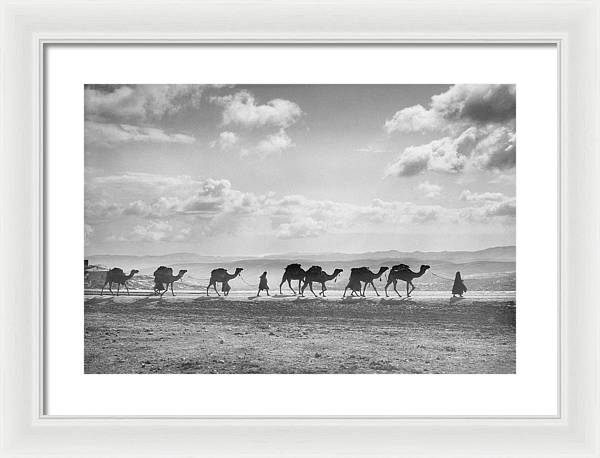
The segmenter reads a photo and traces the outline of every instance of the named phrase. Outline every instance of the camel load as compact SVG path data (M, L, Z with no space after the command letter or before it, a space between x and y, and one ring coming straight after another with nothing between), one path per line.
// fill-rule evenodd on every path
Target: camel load
M380 278L383 274L383 273L389 269L388 267L381 267L377 273L373 273L368 267L360 267L358 268L352 268L349 281L344 291L343 297L345 297L347 290L351 288L351 296L358 292L360 296L364 297L367 286L371 285L378 296L380 296L373 282L376 279ZM361 283L365 283L361 293Z
M226 297L229 293L231 289L229 281L239 276L244 269L238 267L233 274L229 274L225 268L217 268L212 270L210 278L209 283L206 289L206 295L209 296L209 288L212 286L217 294L219 296L220 296L215 283L222 283L222 292Z
M131 270L129 275L126 275L122 269L114 267L107 272L105 281L102 287L100 295L102 295L104 288L108 283L109 287L109 291L114 295L112 288L112 284L115 283L117 284L117 297L119 294L120 287L121 285L125 286L128 295L130 295L129 289L126 282L139 272L138 270L134 269Z
M174 276L173 273L173 269L165 266L160 266L154 273L154 294L160 294L161 298L168 289L170 284L172 295L175 296L173 289L173 283L178 280L182 278L187 271L183 269L179 271L178 275Z

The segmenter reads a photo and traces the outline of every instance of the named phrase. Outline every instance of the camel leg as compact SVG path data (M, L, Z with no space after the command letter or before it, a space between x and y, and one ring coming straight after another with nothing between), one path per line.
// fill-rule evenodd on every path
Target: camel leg
M361 295L362 297L366 297L365 295L367 286L368 284L368 282L365 282Z
M343 294L343 299L345 297L348 287L346 287Z
M400 298L401 297L402 297L398 291L397 288L396 282L394 282L394 290Z
M410 295L409 288L409 282L406 282L406 287L407 297L411 296Z
M280 288L280 295L282 295L282 290L281 288L283 284L284 284L286 280L286 278L285 274L282 278L279 288Z
M206 289L206 295L209 296L209 289L211 285L210 281L209 284Z
M298 280L298 290L300 293L301 280ZM303 292L305 291L303 291L299 294L302 296L303 296Z
M175 282L171 282L171 288L172 296L175 296L173 290L173 283Z
M295 296L297 294L295 290L293 288L291 284L291 280L289 278L287 281L289 287L292 291Z
M216 283L217 282L213 283L213 287L218 296L220 296L220 292L219 294L217 287L216 289Z
M302 286L302 288L299 288L300 295L303 296L304 294L304 292L308 284L308 283L306 280L305 282Z
M114 296L114 292L112 290L112 282L109 282L109 291L112 293L110 294Z
M388 295L388 289L389 285L394 281L392 280L390 280L389 275L385 286L385 293L386 297L390 297ZM394 288L395 286L395 281L394 283Z
M124 283L124 285L126 288L128 296L130 295L130 293L128 287L126 283Z
M414 283L413 285L411 281L410 283L409 281L411 288L410 292L412 293L415 289Z
M373 288L376 293L377 296L379 296L379 294L373 282L369 283L371 284Z
M103 286L101 290L101 295L100 293L101 297L103 295L103 291L105 287L108 282L109 281L106 281Z
M327 289L325 283L323 283L321 284L322 288L320 295L321 294L324 298L325 296L325 292Z
M317 297L316 293L314 291L312 286L312 282L309 283L309 288L312 293L313 293L314 297Z

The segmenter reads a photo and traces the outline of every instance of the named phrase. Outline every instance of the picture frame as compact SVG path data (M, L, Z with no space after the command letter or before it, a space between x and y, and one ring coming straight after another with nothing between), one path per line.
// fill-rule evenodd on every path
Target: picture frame
M0 376L0 456L178 456L298 456L343 454L357 456L561 456L600 457L600 375L599 315L594 287L600 268L598 235L600 227L599 201L600 77L600 2L583 0L538 2L534 0L516 2L481 1L447 2L329 1L319 3L289 0L273 3L258 1L208 1L167 3L143 0L97 2L58 0L43 2L2 0L2 109L1 120L2 156L2 274L6 285L22 285L2 288L0 303ZM560 140L560 279L560 414L555 418L353 417L69 417L44 415L43 353L44 290L44 54L46 46L57 43L91 44L250 43L338 43L421 44L553 43L559 48L560 114L559 124Z

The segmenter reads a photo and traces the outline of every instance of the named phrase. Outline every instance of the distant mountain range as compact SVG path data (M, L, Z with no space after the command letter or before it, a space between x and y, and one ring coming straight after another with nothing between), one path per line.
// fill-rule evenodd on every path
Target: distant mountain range
M389 266L400 263L405 263L416 269L422 264L428 264L442 272L453 272L460 269L465 274L481 274L495 272L508 272L515 271L516 255L516 246L504 246L475 251L405 252L393 250L359 253L289 253L252 257L236 257L204 256L193 253L175 253L157 256L111 255L92 255L88 257L90 264L103 266L107 268L118 266L125 270L135 268L144 273L151 273L160 265L171 266L175 269L187 269L190 273L199 272L198 276L206 276L213 268L220 267L231 268L242 267L253 276L260 271L279 271L292 262L297 262L307 267L314 264L320 265L327 270L338 267L346 270L352 267L367 266L376 269L380 266Z

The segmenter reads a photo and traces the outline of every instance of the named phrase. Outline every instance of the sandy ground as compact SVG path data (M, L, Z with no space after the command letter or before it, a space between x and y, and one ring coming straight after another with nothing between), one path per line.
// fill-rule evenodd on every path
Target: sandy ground
M158 298L141 296L119 297L90 295L85 298L85 373L514 373L516 369L515 308L514 297L468 298L452 301L447 298L419 297L408 299L374 298L342 300L338 298L319 299L286 297L251 299L247 297L209 298L197 295Z

